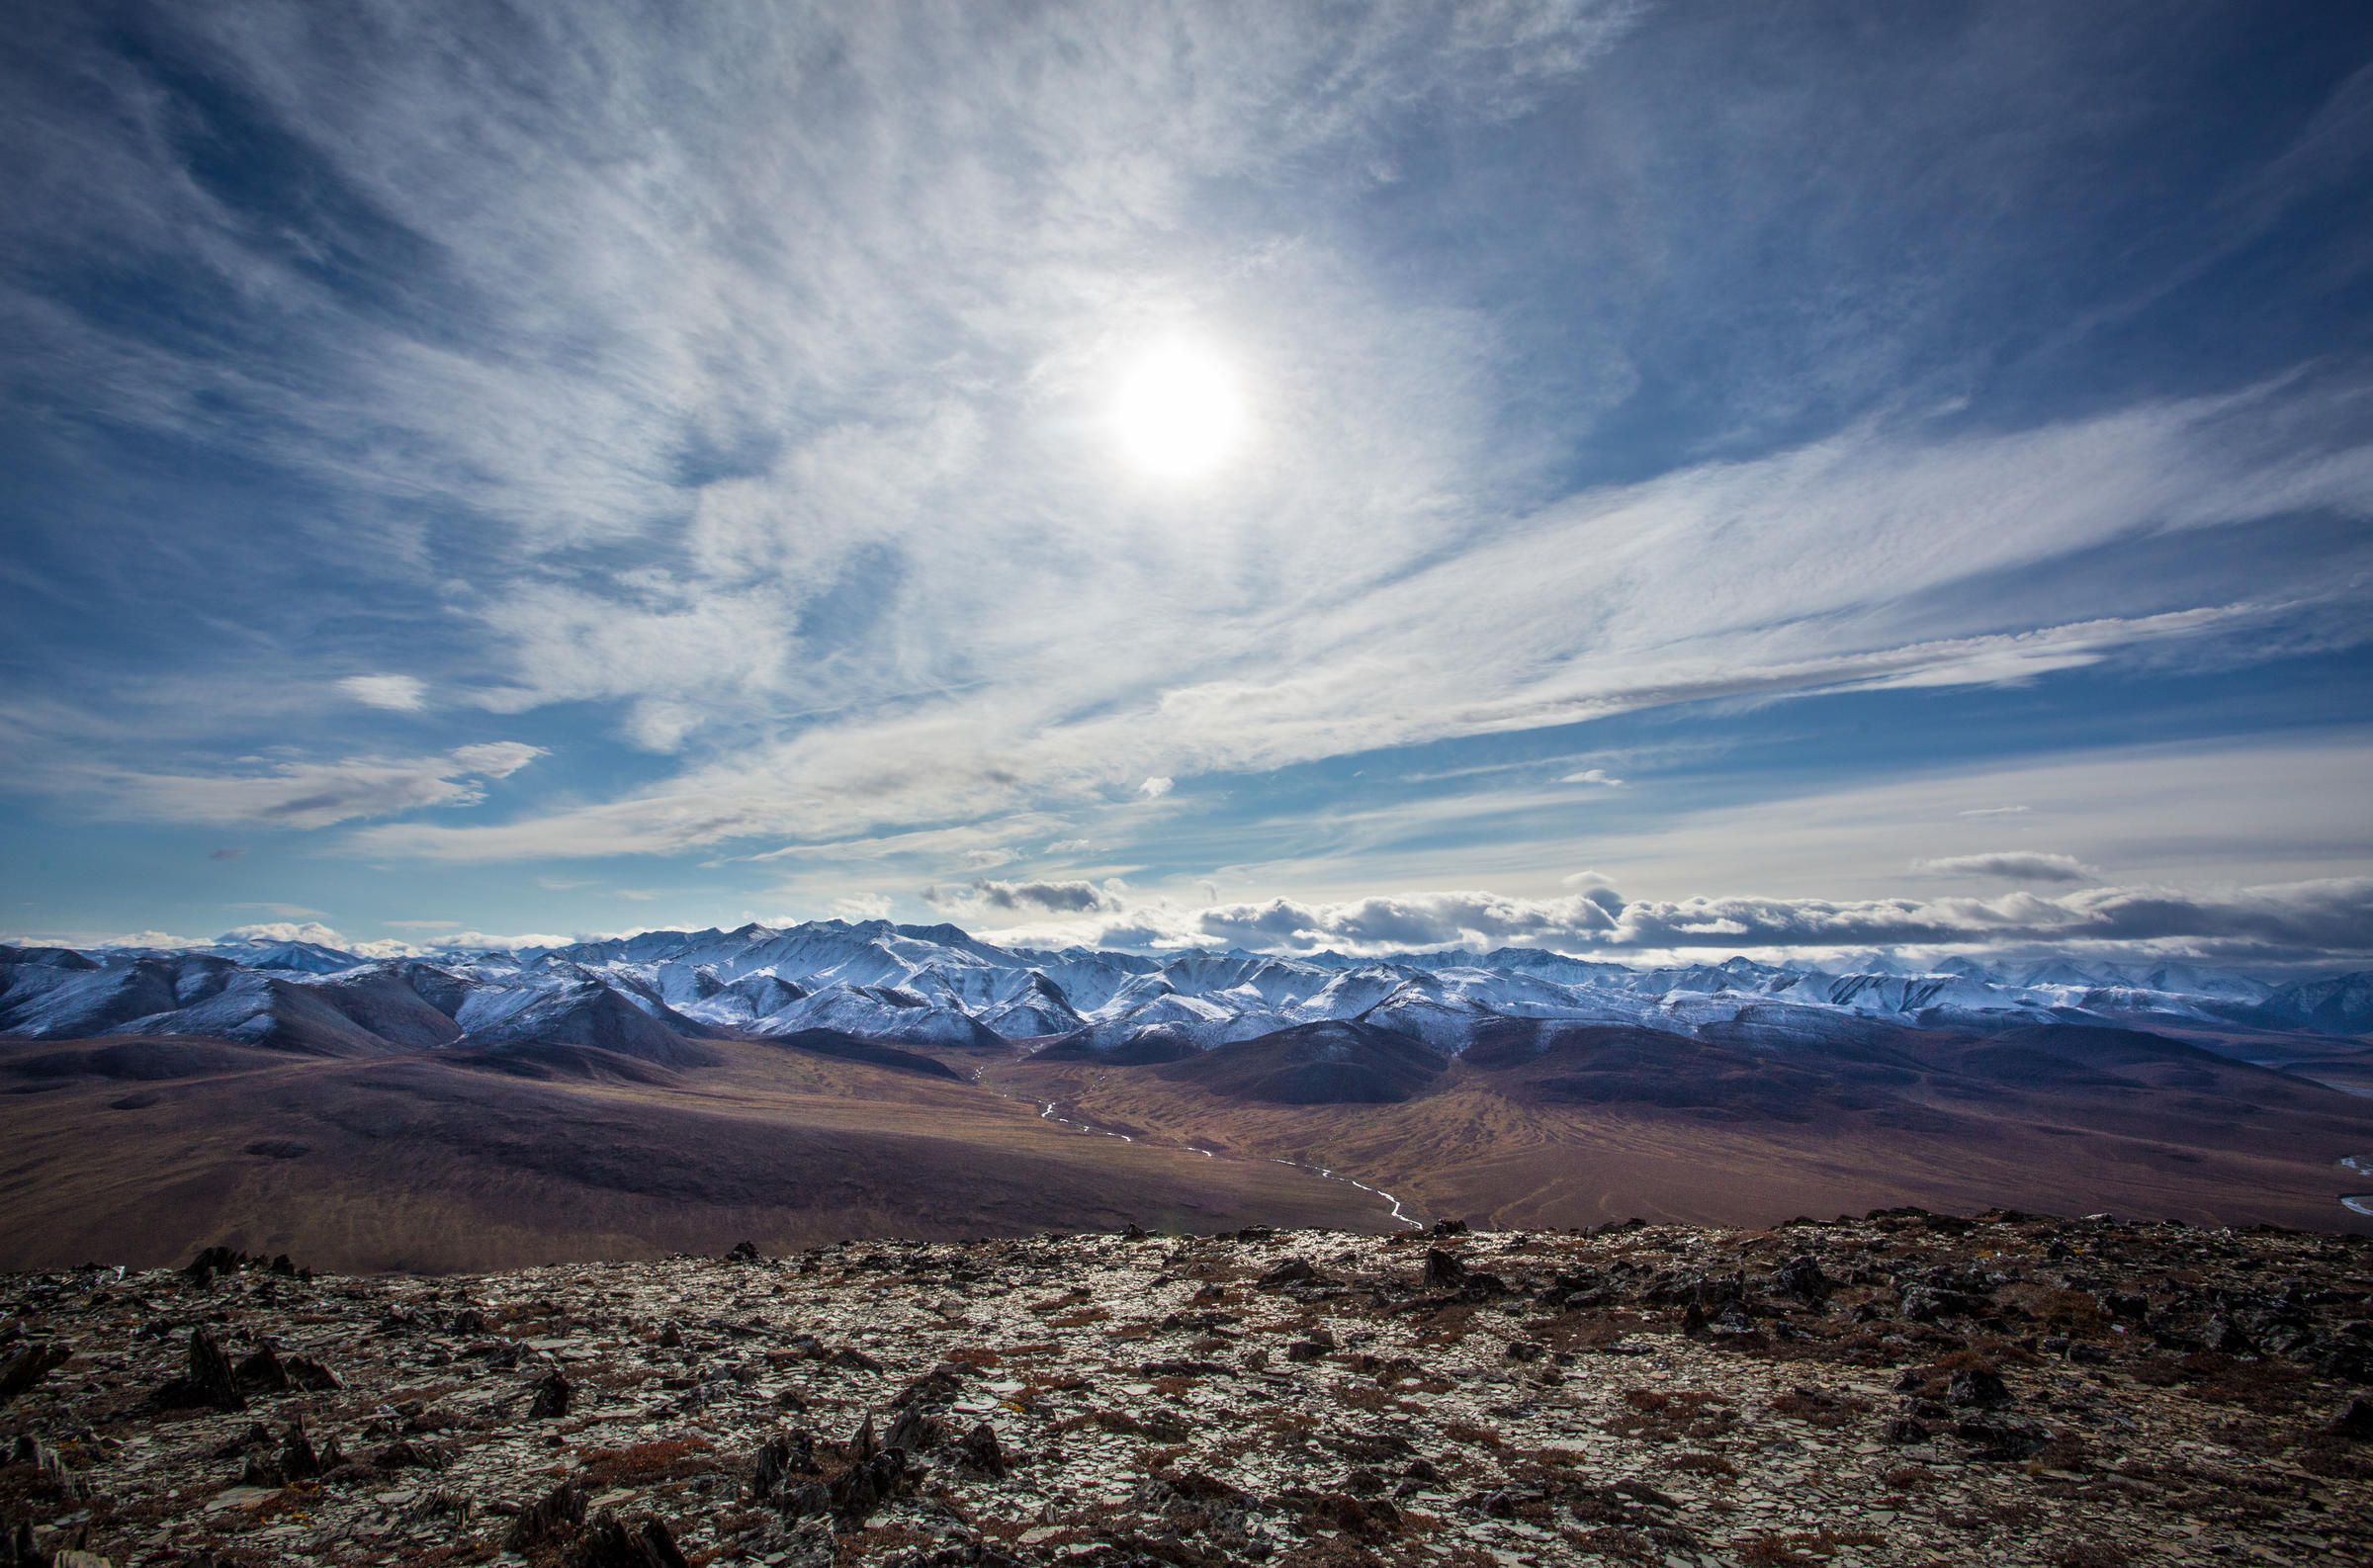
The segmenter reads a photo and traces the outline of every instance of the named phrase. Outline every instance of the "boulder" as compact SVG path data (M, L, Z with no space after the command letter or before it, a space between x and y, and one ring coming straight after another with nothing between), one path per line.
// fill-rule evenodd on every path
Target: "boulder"
M260 1392L281 1392L290 1386L291 1378L270 1341L264 1341L254 1352L239 1361L233 1370L240 1388Z
M504 1550L530 1555L574 1536L585 1521L585 1495L565 1481L542 1498L520 1510L503 1541Z
M813 1436L804 1431L777 1432L761 1445L756 1456L751 1491L752 1500L762 1502L772 1501L787 1493L792 1475L817 1474Z
M0 1406L4 1406L40 1383L50 1372L70 1358L72 1350L70 1346L58 1341L44 1341L26 1346L0 1363Z
M1833 1283L1821 1268L1818 1261L1809 1255L1802 1255L1784 1263L1775 1271L1774 1280L1776 1288L1806 1302L1825 1300Z
M884 1449L899 1449L911 1454L921 1453L930 1446L939 1434L940 1426L921 1405L910 1405L893 1422L881 1439Z
M844 1522L860 1524L899 1492L908 1483L909 1473L906 1449L884 1447L870 1457L852 1465L827 1487L830 1510Z
M2008 1386L1998 1374L1989 1369L1975 1366L1954 1372L1949 1384L1948 1400L1956 1406L1986 1408L1998 1407L2009 1403L2012 1397Z
M1274 1287L1311 1280L1317 1276L1317 1271L1307 1260L1298 1256L1287 1258L1262 1275L1257 1282L1264 1287Z
M563 1372L556 1367L534 1385L528 1417L532 1421L565 1418L570 1410L573 1388Z
M565 1568L690 1568L662 1522L647 1516L628 1524L606 1510L595 1516L579 1537L569 1546L562 1559Z
M234 1366L217 1341L202 1328L192 1329L185 1376L168 1381L155 1395L156 1402L169 1408L211 1407L223 1413L242 1411L246 1405Z
M988 1422L981 1422L942 1449L943 1458L954 1467L979 1475L1002 1478L1008 1473L1007 1459L995 1430Z
M2373 1440L2373 1398L2357 1394L2328 1424L2327 1431L2352 1440Z
M1955 1433L1969 1446L1971 1459L1993 1462L2013 1462L2027 1459L2039 1452L2050 1442L2052 1434L2039 1424L2023 1417L1997 1412L1985 1412L1966 1416L1956 1424Z

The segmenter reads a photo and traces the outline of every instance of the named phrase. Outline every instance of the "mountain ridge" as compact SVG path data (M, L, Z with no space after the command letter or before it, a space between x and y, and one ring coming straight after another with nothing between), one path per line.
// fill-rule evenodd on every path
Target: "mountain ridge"
M1207 1050L1324 1021L1361 1021L1454 1055L1504 1019L1631 1026L1694 1039L1714 1028L1746 1032L1770 1048L1859 1036L1876 1027L1989 1031L2073 1022L2169 1034L2249 1058L2313 1056L2331 1042L2373 1035L2373 973L2338 973L2275 984L2171 962L2149 968L2056 960L2011 967L1951 958L1922 973L1888 964L1843 972L1746 959L1642 969L1528 947L1353 957L1194 950L1160 958L1112 950L1001 948L953 926L824 920L793 926L648 932L556 946L377 959L311 942L258 941L180 949L0 948L0 1034L36 1038L188 1033L332 1055L543 1041L596 1046L666 1063L698 1056L686 1042L717 1035L771 1037L819 1030L900 1046L992 1051L1056 1043L1095 1054L1178 1041Z

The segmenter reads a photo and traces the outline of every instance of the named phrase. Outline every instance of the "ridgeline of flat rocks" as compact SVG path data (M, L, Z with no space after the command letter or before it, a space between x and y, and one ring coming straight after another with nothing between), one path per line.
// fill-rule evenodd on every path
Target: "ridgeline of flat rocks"
M99 1267L0 1279L0 1566L532 1563L540 1567L1123 1565L1826 1564L2359 1562L2373 1559L2373 1247L2365 1238L1988 1214L1970 1220L1901 1209L1760 1231L1626 1224L1574 1233L1090 1235L954 1244L855 1242L801 1255L549 1267L489 1276L326 1277L212 1247L181 1270Z

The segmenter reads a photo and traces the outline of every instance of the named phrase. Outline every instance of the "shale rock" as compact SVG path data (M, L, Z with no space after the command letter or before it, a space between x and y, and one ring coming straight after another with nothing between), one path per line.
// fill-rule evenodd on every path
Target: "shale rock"
M308 1278L233 1256L197 1270L84 1271L0 1278L0 1366L38 1346L77 1350L9 1405L0 1506L10 1551L161 1568L487 1563L595 1568L706 1561L718 1568L1487 1568L1496 1563L1896 1568L1981 1562L2022 1567L2373 1560L2373 1395L2360 1380L2373 1337L2373 1249L2353 1238L1987 1215L1972 1220L1903 1210L1764 1232L1623 1224L1592 1232L1382 1237L1248 1230L1219 1236L854 1243L782 1259L695 1257L460 1278ZM1924 1323L1901 1306L1953 1298Z

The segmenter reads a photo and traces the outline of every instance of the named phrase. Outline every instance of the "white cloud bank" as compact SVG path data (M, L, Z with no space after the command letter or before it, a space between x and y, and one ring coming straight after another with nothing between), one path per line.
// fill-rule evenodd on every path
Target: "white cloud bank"
M307 942L347 952L369 961L429 956L442 951L509 951L532 947L553 947L593 938L550 933L499 934L458 928L459 922L438 920L395 920L384 922L392 928L442 933L425 942L402 938L351 940L333 927L318 921L279 921L251 923L231 928L214 939L217 944ZM177 938L154 942L131 940L103 945L180 947L208 945Z
M1990 898L1839 901L1743 897L1630 901L1604 885L1569 896L1535 900L1469 891L1391 894L1325 904L1286 900L1182 908L1156 904L1131 904L1092 920L1053 921L983 932L989 939L1037 946L1081 944L1161 948L1232 946L1290 954L1326 949L1357 955L1448 948L1535 947L1620 959L1645 955L1753 951L1804 954L1900 948L1977 951L2048 946L2070 951L2153 951L2232 960L2350 957L2373 951L2373 878L2345 878L2199 894L2170 889L2102 887L2050 896L2025 890Z

